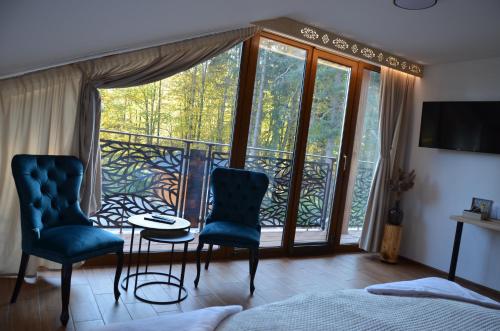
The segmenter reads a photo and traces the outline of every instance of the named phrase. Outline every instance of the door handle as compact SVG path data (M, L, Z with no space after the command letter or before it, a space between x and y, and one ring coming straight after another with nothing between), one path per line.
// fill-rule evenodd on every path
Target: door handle
M343 172L345 172L347 167L347 158L348 158L347 154L343 154Z

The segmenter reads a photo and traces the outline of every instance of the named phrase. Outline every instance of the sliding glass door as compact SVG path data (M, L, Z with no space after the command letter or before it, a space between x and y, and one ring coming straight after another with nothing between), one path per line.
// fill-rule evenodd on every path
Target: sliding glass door
M335 203L334 194L337 187L337 181L346 167L348 154L342 152L343 136L349 97L349 91L354 79L353 70L356 70L356 62L336 57L326 53L317 51L313 57L313 67L314 81L313 94L306 145L306 151L303 168L297 219L295 229L295 244L324 243L329 241L330 234Z
M379 155L379 112L380 90L380 75L376 68L371 67L363 69L362 74L362 81L360 85L358 109L356 123L356 130L353 143L351 162L348 187L345 195L346 198L341 230L340 243L344 245L358 244L364 223L368 200Z
M296 134L304 84L304 79L307 50L272 39L260 37L259 44L249 132L245 163L245 169L263 172L267 174L270 180L269 187L262 204L260 218L262 228L261 247L278 247L282 245L283 230L285 225L290 191Z
M318 245L333 248L338 240L344 204L348 170L353 137L355 116L353 116L358 74L358 62L341 57L280 37L264 33L252 41L253 52L249 60L253 75L249 83L252 88L251 96L245 99L252 104L248 109L248 130L243 134L247 135L244 165L246 169L264 172L269 176L270 184L261 209L260 220L262 227L261 248L281 247L291 251L298 246Z

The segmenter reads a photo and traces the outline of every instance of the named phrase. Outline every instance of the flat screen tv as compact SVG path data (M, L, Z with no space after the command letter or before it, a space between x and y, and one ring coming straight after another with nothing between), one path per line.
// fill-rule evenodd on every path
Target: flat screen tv
M424 102L423 105L419 144L420 147L424 147L465 151L500 154L500 102Z

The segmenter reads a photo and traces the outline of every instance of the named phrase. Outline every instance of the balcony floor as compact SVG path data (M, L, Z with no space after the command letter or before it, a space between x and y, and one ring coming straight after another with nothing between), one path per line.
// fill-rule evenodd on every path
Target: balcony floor
M273 247L278 247L281 245L282 237L282 228L266 228L262 230L260 248ZM324 242L327 235L327 230L313 229L314 230L297 229L295 241L300 243L315 242ZM349 229L349 233L341 235L341 244L343 245L358 244L361 233L361 230L353 229ZM110 229L108 230L120 235L125 241L124 249L127 253L130 249L130 245L131 229L124 229L121 234L115 229ZM163 251L168 248L163 244L151 242L151 251ZM198 243L198 234L196 231L195 236L195 240L189 244L188 249L191 250L196 250ZM136 231L134 238L134 244L133 251L138 251L139 235L139 231ZM176 251L181 249L180 245L176 246ZM146 249L146 244L143 243L143 250Z

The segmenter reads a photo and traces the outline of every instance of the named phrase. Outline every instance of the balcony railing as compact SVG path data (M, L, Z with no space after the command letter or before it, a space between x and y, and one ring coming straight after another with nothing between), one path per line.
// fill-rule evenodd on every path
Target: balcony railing
M157 212L187 218L195 228L211 209L211 196L209 191L210 171L216 167L228 167L229 145L212 142L197 141L103 130L101 144L103 200L101 209L94 215L93 220L99 227L114 228L129 227L125 220L133 214ZM292 154L287 152L260 148L249 148L245 168L266 173L270 180L270 187L263 201L260 216L262 227L282 227L285 220L292 165ZM336 158L308 155L305 164L297 227L310 228L325 227L329 219L328 202L334 188L331 183L336 170ZM360 161L355 187L351 214L350 225L359 227L363 221L373 170L373 163Z

